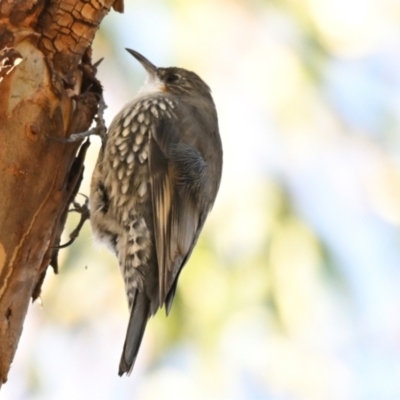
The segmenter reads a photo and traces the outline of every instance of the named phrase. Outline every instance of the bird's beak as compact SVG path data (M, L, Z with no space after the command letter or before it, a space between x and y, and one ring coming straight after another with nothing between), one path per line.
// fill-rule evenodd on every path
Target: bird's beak
M144 56L137 52L131 49L127 48L126 49L127 51L138 60L145 69L148 74L150 80L152 80L156 77L157 67L144 57Z

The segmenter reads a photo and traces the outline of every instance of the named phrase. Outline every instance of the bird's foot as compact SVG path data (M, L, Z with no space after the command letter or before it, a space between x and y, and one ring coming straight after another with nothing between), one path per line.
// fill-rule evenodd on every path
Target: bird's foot
M107 129L105 124L104 115L104 111L107 107L104 100L103 96L100 96L98 108L97 113L95 117L96 126L88 131L77 133L72 134L67 138L62 138L46 135L50 139L62 143L74 143L82 140L88 137L94 135L99 136L104 144L106 137Z
M85 199L84 204L79 204L75 199L72 203L74 207L69 210L69 212L76 212L80 214L80 220L76 228L72 231L70 235L70 239L68 242L58 246L53 246L53 248L63 249L71 245L75 241L79 234L84 224L90 217L89 200L88 196L81 194Z

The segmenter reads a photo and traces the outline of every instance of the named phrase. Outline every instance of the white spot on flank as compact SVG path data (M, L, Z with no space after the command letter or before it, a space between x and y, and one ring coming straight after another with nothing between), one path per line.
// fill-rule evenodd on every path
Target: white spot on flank
M124 195L125 194L128 192L129 184L130 183L125 183L122 185L121 191Z
M140 128L140 134L145 135L147 131L147 127L145 125L141 125Z
M123 167L122 169L121 167L118 171L117 176L118 174L118 179L121 180L122 180L124 173Z
M120 207L126 203L127 197L125 196L119 196L119 198L117 206Z
M115 141L115 145L119 147L124 141L125 139L121 137L118 137Z
M136 132L139 126L138 123L134 122L130 127L130 128L132 132Z
M145 118L145 117L144 113L139 113L137 119L139 123L143 123L143 122Z
M134 153L130 153L127 158L126 161L129 165L130 164L133 163L134 159Z
M165 111L166 109L166 104L164 102L160 102L159 105L160 109Z
M143 181L140 185L138 191L139 196L142 197L144 196L147 190L147 182Z
M133 261L132 266L135 268L139 267L141 263L141 261L137 258L139 257L135 257L135 259Z
M135 254L138 251L142 249L143 248L136 243L135 243L130 247L129 251Z
M143 136L139 134L140 135L136 135L135 139L135 143L139 145L143 142L144 137Z
M134 115L135 114L131 112L124 120L123 123L123 127L126 128L131 122Z
M167 103L172 107L170 108L174 108L174 104L173 101L169 100L171 99L166 99Z
M129 135L130 131L130 127L126 127L122 132L122 136L125 137Z
M113 180L113 182L111 184L111 189L110 198L115 198L118 193L118 182Z
M128 147L128 143L126 142L121 143L118 147L120 152L121 152Z
M142 163L146 160L148 155L147 156L147 151L143 151L140 155L139 153L139 162Z
M125 147L121 150L120 151L120 155L121 157L125 157L126 153L127 155L128 149L129 148Z
M151 106L151 107L150 109L153 114L157 119L159 115L158 112L157 108L155 106Z

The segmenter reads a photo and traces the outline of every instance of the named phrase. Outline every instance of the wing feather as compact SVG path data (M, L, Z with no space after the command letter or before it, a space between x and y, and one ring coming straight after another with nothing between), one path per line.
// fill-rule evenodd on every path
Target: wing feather
M157 135L153 135L150 139L149 163L153 210L153 220L159 276L159 296L160 306L165 302L168 312L175 292L176 280L181 270L188 258L194 246L210 207L202 201L201 191L195 190L201 182L202 170L196 171L196 177L188 177L193 163L203 166L202 158L196 149L180 142L178 136L167 123L157 129Z

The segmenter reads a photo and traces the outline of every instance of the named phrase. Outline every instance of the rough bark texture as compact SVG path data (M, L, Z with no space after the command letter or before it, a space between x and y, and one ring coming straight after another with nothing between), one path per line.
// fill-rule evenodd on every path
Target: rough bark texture
M29 301L38 297L47 268L50 264L57 270L57 250L52 247L58 244L66 219L68 207L77 192L82 178L85 155L89 142L66 144L51 140L47 136L62 138L89 128L96 114L102 89L95 77L95 68L91 65L90 46L100 23L113 4L115 0L65 0L0 0L0 385L5 382L19 341ZM113 7L122 12L122 2L118 1Z

